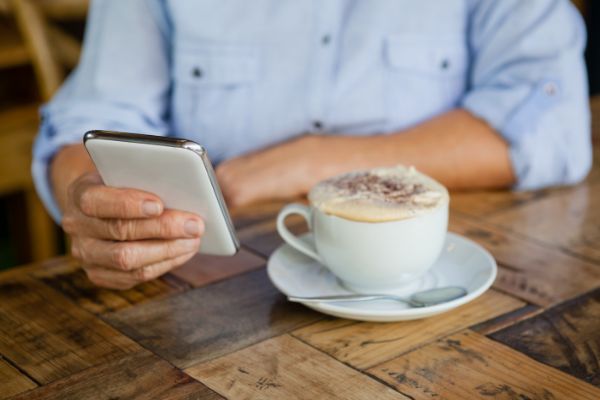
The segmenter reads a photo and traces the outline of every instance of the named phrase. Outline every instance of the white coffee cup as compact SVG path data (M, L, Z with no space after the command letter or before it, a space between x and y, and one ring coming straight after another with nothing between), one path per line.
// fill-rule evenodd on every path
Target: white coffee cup
M442 250L446 235L448 222L448 201L446 200L429 212L409 218L384 222L359 222L324 213L316 207L299 204L287 204L280 212L277 219L277 229L282 238L292 247L322 264L341 280L343 285L356 292L369 293L393 292L403 285L420 277L433 265ZM285 218L292 214L297 214L305 218L314 238L314 244L299 238L290 232L285 225Z

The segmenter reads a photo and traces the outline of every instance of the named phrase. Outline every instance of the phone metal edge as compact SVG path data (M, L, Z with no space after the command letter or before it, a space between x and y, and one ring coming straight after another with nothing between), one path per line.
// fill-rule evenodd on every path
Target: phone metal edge
M200 157L202 162L206 169L213 192L216 196L218 205L225 220L231 239L234 244L235 252L234 254L238 252L240 248L240 242L235 232L235 228L221 191L216 181L216 177L210 161L208 158L206 150L200 145L188 139L179 139L152 135L113 131L99 130L92 130L85 133L83 138L84 148L88 140L97 139L103 139L143 144L157 144L186 149L193 152Z
M203 147L194 142L189 140L185 140L181 147L182 147L195 153L201 158L207 172L210 184L217 199L217 201L229 232L231 238L234 244L235 252L234 254L240 250L240 243L236 233L235 228L221 191L219 186L216 180L216 176L213 169L212 164L209 159L207 153ZM201 151L197 151L198 147Z
M84 146L90 139L103 139L116 141L127 142L142 144L154 144L165 145L171 147L181 147L191 149L198 153L205 154L206 150L198 144L192 141L185 139L145 134L115 131L101 130L92 130L85 133L83 139Z

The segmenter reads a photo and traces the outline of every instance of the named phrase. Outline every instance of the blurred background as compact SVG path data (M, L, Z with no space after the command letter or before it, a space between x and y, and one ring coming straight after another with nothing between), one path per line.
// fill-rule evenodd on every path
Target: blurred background
M89 0L0 0L0 270L65 253L65 239L59 227L52 222L36 195L30 174L31 148L39 124L38 107L53 95L69 72L76 65L80 52ZM573 1L584 17L588 28L588 44L586 52L591 95L600 94L600 2L591 0Z

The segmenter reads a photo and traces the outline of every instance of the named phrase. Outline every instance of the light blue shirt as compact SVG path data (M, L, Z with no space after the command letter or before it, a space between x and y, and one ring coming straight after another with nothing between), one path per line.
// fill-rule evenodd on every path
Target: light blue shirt
M583 55L585 29L579 14L567 0L380 0L376 1L326 0L205 0L97 0L92 3L81 62L51 102L42 109L43 121L34 149L33 174L40 195L57 221L60 217L48 180L48 163L63 145L81 142L83 133L94 128L186 137L201 143L215 162L273 144L308 131L332 135L366 135L397 132L459 106L490 123L509 143L511 161L518 179L517 190L581 181L591 167L590 121Z

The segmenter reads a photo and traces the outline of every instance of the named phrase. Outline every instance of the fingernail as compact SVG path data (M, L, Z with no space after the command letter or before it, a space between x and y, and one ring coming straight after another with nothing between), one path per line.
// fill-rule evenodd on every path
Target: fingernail
M143 206L143 210L146 215L151 216L155 216L160 214L161 213L161 209L160 204L154 201L144 201Z
M201 232L200 225L198 221L191 219L190 219L186 221L184 225L184 229L186 234L192 236L198 236Z

